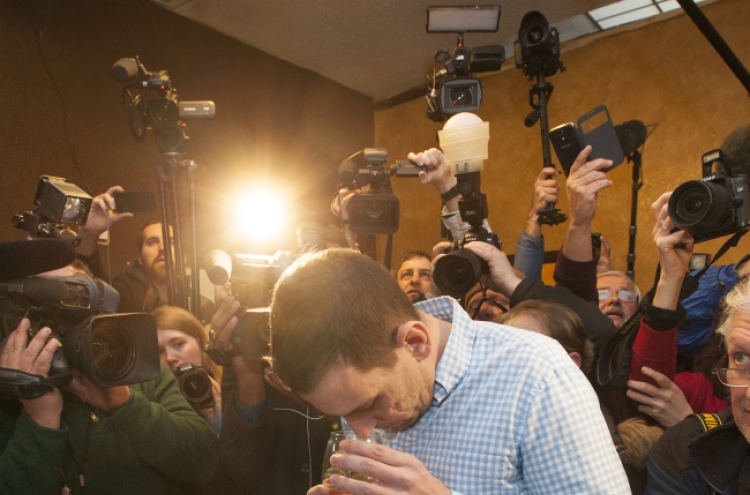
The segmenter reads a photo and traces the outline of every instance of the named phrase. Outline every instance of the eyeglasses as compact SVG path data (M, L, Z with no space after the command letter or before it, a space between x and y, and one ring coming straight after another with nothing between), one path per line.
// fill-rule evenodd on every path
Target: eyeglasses
M740 369L726 368L717 368L712 373L717 375L721 383L731 388L747 388L750 384L750 371Z
M636 292L628 290L621 290L616 292L619 299L630 302L636 302L638 298ZM606 289L599 289L598 292L598 296L600 301L607 300L613 295L613 291Z

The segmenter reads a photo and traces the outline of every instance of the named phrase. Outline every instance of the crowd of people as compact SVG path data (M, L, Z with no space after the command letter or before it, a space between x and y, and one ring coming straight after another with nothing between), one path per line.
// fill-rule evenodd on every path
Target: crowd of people
M280 276L270 300L270 341L266 354L252 359L237 350L236 331L241 324L242 296L230 287L217 287L217 301L201 300L199 316L169 304L162 223L146 222L138 239L136 257L111 283L119 294L118 313L150 312L155 320L161 371L153 381L108 387L97 386L75 368L71 382L34 398L0 398L0 492L9 494L80 493L311 494L450 494L545 493L640 494L747 493L750 473L750 276L750 264L712 266L697 278L689 270L695 240L688 231L678 229L668 212L669 191L654 201L653 249L658 251L659 265L655 285L643 291L611 262L609 241L602 235L602 249L591 244L599 191L613 185L605 171L612 163L605 159L588 160L591 148L584 148L566 178L569 222L554 270L554 286L541 281L545 247L539 216L550 202L558 202L559 182L555 168L544 168L535 181L527 223L518 240L513 261L490 242L466 242L461 248L487 263L487 272L460 298L443 296L433 278L434 266L451 244L439 241L431 253L416 249L406 252L392 273L357 251L357 236L348 229L348 204L356 191L341 189L331 206L342 222L344 246L304 253ZM7 329L0 367L27 376L47 377L59 343L46 326L33 335L27 318ZM42 275L50 277L82 272L105 279L96 244L101 233L133 214L115 212L114 187L94 198L87 223L80 229L76 263ZM454 239L462 239L470 227L460 218L456 179L439 149L409 154L410 161L424 167L419 182L436 189L443 205L442 220ZM721 148L734 175L750 173L750 125L733 131ZM210 385L209 399L195 401L180 387L185 366L203 371ZM343 429L352 435L329 460L339 474L323 479L324 450L331 432ZM387 446L357 440L378 428L390 431Z

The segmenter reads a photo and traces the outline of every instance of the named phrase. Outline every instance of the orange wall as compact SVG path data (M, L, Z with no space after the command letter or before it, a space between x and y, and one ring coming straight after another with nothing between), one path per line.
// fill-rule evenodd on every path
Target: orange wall
M750 101L747 92L686 15L680 16L604 37L574 41L563 46L562 58L567 70L548 79L555 86L549 106L550 126L572 121L600 104L606 104L615 124L632 119L659 125L647 141L643 158L644 185L639 195L635 275L640 288L650 288L658 257L650 237L653 223L649 205L662 193L688 180L699 178L701 153L720 146L726 135L739 126L750 122ZM482 77L484 100L478 115L490 123L490 157L482 174L482 189L487 195L490 208L490 224L502 239L505 251L512 254L529 210L533 183L543 164L539 126L530 129L523 126L524 117L529 113L528 94L529 83L510 59L502 72ZM404 250L419 248L429 250L439 239L439 199L435 190L413 180L399 179L392 185L401 202L401 227L394 239L394 264ZM375 112L375 145L388 149L391 160L405 157L409 151L419 151L436 146L436 131L442 127L424 117L425 101L420 99ZM609 174L615 185L601 192L593 230L603 232L613 243L613 260L616 268L626 271L633 166L626 162ZM750 66L750 1L726 0L703 8L705 13L746 66ZM566 224L543 228L547 250L559 249L566 231ZM734 261L750 249L750 235L721 261ZM721 244L717 240L698 245L696 251L714 253ZM567 211L566 188L561 177L561 210ZM465 41L471 46L470 35Z

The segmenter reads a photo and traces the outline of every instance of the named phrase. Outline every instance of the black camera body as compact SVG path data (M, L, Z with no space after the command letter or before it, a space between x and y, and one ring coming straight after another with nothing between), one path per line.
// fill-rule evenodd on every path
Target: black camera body
M208 408L212 406L213 402L212 384L209 378L210 372L205 368L201 366L195 366L190 363L182 363L174 372L179 384L180 391L190 404L197 408Z
M722 172L716 172L702 179L685 182L676 188L669 199L668 208L669 214L676 226L691 233L696 243L744 231L750 230L750 183L747 175L739 175L732 177Z
M339 188L361 189L361 194L357 194L352 197L349 204L349 227L353 233L369 235L392 234L398 230L399 224L400 205L397 197L393 194L390 179L392 172L392 168L385 165L388 157L387 150L380 148L366 148L363 152L359 152L340 164L339 171Z
M531 78L536 77L541 73L546 77L552 76L559 70L564 70L563 63L559 60L560 54L560 47L559 34L555 27L549 27L548 22L544 15L537 11L533 11L528 13L523 17L517 38L514 43L516 67L523 70L524 74Z
M33 277L0 283L0 315L2 319L3 347L23 317L30 320L29 338L33 337L43 327L49 327L62 345L57 351L49 375L58 387L70 381L70 368L76 368L98 387L110 387L146 381L156 378L160 371L157 331L154 318L147 313L113 314L119 302L117 291L99 279L81 273L66 277ZM14 390L4 379L0 377L0 394L26 398L22 390Z
M487 262L470 252L463 249L466 244L477 241L486 242L501 250L502 244L495 233L489 232L483 227L474 227L467 232L463 239L453 242L446 255L437 260L433 273L433 279L443 294L458 298L463 297L480 279L481 275L489 275L489 268Z
M426 97L428 102L427 115L432 121L443 122L448 116L463 112L474 112L480 108L482 100L482 85L480 79L471 76L476 73L500 70L505 58L505 48L501 45L486 45L471 49L463 45L463 37L459 34L458 43L452 54L445 50L438 50L435 55L435 63L443 63L444 67L434 78L447 77L439 86L433 86L430 92Z
M441 293L457 298L463 297L479 280L481 275L488 275L488 269L487 262L463 248L467 243L478 241L487 242L501 250L502 244L496 234L487 230L483 225L484 221L488 216L488 205L485 194L480 191L480 171L474 171L457 174L457 188L461 196L459 202L459 212L463 221L471 224L471 229L465 234L464 238L454 241L446 255L438 259L433 270L433 278Z

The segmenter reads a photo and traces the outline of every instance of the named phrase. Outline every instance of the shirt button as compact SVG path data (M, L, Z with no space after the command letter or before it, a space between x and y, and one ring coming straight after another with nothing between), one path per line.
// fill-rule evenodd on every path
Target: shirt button
M310 467L308 463L303 463L301 466L301 472L305 474L309 474L310 472Z

